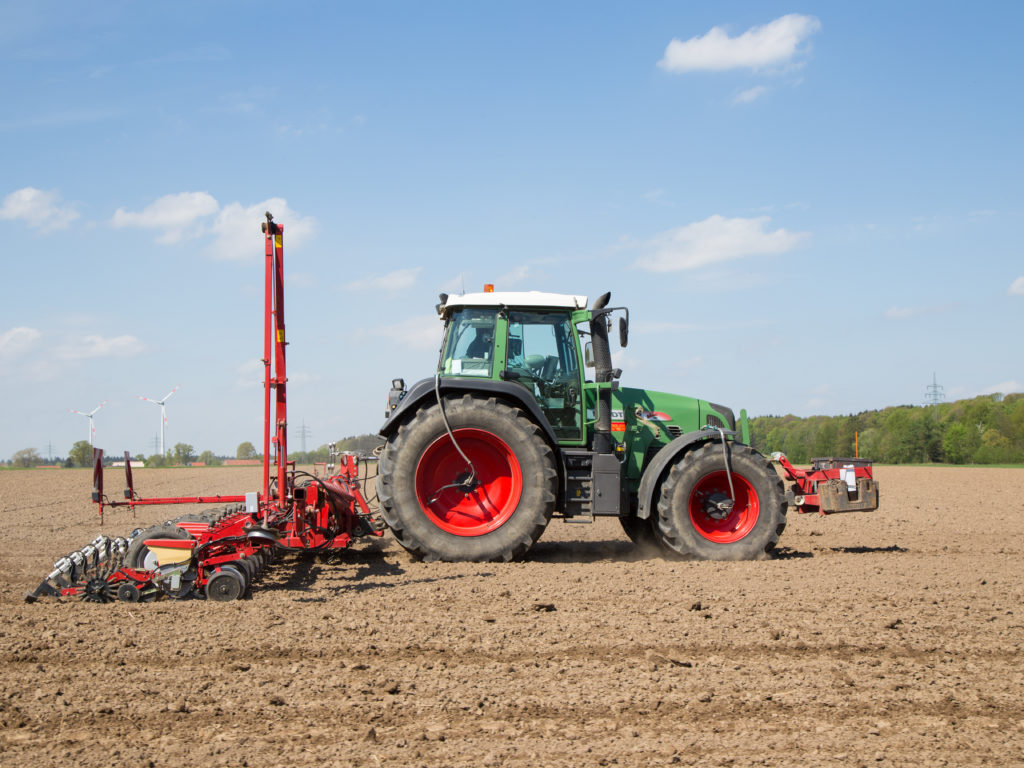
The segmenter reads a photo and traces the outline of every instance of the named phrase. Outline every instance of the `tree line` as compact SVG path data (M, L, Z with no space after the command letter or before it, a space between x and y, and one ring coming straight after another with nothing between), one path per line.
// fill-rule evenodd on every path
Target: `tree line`
M881 463L1015 464L1024 462L1024 393L1005 395L987 395L965 400L926 406L900 406L843 416L764 416L751 419L751 435L753 446L766 453L781 451L794 463L805 464L815 457L855 456L855 439L859 445L859 455Z
M228 457L217 455L208 450L197 453L192 444L178 443L163 455L154 454L147 457L141 453L131 457L133 462L144 462L147 467L160 467L183 466L199 463L209 466L219 466ZM91 467L93 463L93 448L87 440L75 442L66 457L58 457L48 462L35 448L20 449L12 455L9 463L16 467L31 467L47 464L68 467ZM371 453L384 439L376 435L365 434L345 437L336 442L336 451L349 451L365 455ZM329 458L329 446L325 444L309 452L291 452L289 458L299 464L310 464L316 462L327 462ZM251 441L244 441L237 447L235 459L254 460L263 458ZM123 460L121 455L109 454L104 456L104 464Z
M1024 464L1024 393L1007 395L989 395L930 406L899 406L842 416L762 416L751 419L751 440L754 447L765 453L781 451L794 463L805 464L815 457L860 455L880 463ZM207 450L197 454L191 444L178 443L163 456L133 456L134 461L145 461L147 467L180 466L199 462L216 467L225 458ZM335 450L367 455L384 442L380 435L365 434L340 438ZM57 463L71 467L92 466L92 448L87 441L78 441L65 459L58 459ZM329 461L329 445L324 444L311 451L291 451L289 458L300 465ZM27 448L13 454L10 464L29 467L46 463L34 448ZM239 459L258 459L262 457L253 444L247 441L239 445L235 456ZM119 460L119 455L106 456L107 462Z

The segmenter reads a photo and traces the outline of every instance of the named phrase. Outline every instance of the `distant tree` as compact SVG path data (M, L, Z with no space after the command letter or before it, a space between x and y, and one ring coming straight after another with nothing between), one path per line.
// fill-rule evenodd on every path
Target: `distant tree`
M88 441L78 441L73 446L69 452L69 460L77 467L87 467L92 466L93 456L93 449Z
M336 449L340 451L348 451L360 454L369 454L376 448L384 443L384 438L378 435L372 434L363 434L355 436L345 437L337 441Z
M977 429L958 422L947 427L942 439L942 450L950 464L967 464L971 459L980 441Z
M259 455L251 442L246 441L240 444L237 449L236 456L239 459L247 460L257 458Z
M43 460L35 448L26 448L15 452L11 457L11 461L14 466L23 467L29 467L34 466Z
M195 452L192 445L183 443L178 443L174 446L173 453L174 463L180 465L186 465L192 462L195 458Z
M164 455L158 454L154 454L146 459L146 467L165 467L170 465L170 454Z
M981 444L975 452L974 457L975 462L984 464L1010 462L1015 458L1010 440L993 428L988 428L982 434L980 440Z
M221 464L221 460L210 450L206 450L199 455L198 460L208 466L215 466Z

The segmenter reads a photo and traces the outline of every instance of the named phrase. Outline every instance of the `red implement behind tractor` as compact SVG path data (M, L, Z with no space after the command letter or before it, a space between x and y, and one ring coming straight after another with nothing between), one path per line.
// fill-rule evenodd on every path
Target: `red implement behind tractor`
M32 601L43 595L76 596L95 602L148 600L164 594L177 599L197 593L222 602L240 597L281 550L345 549L359 536L381 536L385 526L370 510L363 495L359 457L349 453L334 453L323 477L300 471L287 458L287 388L283 277L283 229L268 212L263 228L265 242L264 407L264 456L262 491L235 495L145 498L135 492L130 457L125 453L126 486L123 500L112 500L104 494L102 450L94 450L93 501L97 503L101 520L105 506L134 508L149 505L211 504L220 506L201 514L189 514L123 538L98 537L90 544L57 560L51 573L25 600Z

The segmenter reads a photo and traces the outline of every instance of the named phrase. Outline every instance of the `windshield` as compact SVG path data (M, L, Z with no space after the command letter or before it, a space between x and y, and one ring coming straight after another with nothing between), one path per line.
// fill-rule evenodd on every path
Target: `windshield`
M491 377L493 362L493 347L496 319L496 309L464 308L453 312L449 320L447 340L441 362L441 373L448 375Z

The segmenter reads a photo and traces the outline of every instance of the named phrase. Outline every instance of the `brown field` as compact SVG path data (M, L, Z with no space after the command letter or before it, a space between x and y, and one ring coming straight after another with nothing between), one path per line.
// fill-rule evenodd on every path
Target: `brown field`
M5 766L468 766L837 765L1024 765L1024 469L881 468L876 471L883 492L880 511L824 518L792 515L776 560L738 563L677 562L633 550L613 519L586 526L554 522L526 562L504 565L414 563L389 539L335 555L284 558L244 600L220 605L197 600L101 605L49 599L29 606L21 601L60 556L87 543L99 532L88 471L0 472L0 607L0 765ZM147 495L255 491L259 474L250 469L137 470L135 486ZM113 536L181 513L166 509L110 512L103 530ZM108 493L120 489L114 472L107 477Z

